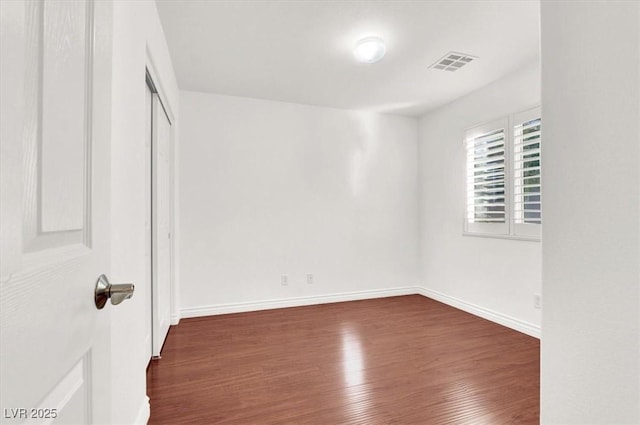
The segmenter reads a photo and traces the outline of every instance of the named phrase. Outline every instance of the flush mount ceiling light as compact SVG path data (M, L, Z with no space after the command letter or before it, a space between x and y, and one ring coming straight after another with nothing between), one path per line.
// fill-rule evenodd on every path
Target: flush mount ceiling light
M366 63L375 63L381 60L384 56L386 52L386 47L384 42L380 38L374 37L367 37L358 41L354 49L354 56L359 62Z

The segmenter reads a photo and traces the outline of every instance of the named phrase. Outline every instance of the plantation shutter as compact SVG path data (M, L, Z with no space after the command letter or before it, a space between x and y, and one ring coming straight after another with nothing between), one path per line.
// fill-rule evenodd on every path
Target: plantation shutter
M533 118L528 117L523 120L516 121L514 126L513 165L514 186L513 191L514 213L514 224L541 224L541 120L538 112Z
M505 172L505 128L500 128L468 138L467 143L467 223L505 223L507 219L506 211Z
M540 240L542 219L541 210L541 111L539 107L508 116L495 121L477 126L466 131L464 140L466 156L466 207L464 219L464 234L484 236L493 236L529 240Z

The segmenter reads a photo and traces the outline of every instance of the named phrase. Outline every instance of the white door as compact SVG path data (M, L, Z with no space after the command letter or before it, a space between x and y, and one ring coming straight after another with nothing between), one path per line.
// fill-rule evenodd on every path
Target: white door
M23 1L1 1L0 68L1 196L0 366L1 422L6 423L101 423L110 423L112 383L110 379L110 303L101 311L94 305L94 289L98 276L109 271L110 178L109 169L110 144L112 4L108 1L27 0Z
M153 342L152 353L153 357L159 357L170 326L171 312L171 185L171 124L157 94L153 92L152 105L153 116L152 159L152 236L153 241L152 270L152 338Z

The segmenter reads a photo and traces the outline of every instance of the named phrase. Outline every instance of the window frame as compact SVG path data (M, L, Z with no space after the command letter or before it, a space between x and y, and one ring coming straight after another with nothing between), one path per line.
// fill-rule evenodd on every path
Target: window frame
M514 212L515 202L514 191L515 181L514 162L515 126L537 118L541 118L541 109L539 105L498 119L471 127L465 130L463 141L464 157L464 181L463 236L469 236L508 239L530 241L540 241L542 224L516 223ZM504 128L505 149L505 223L469 223L468 218L468 197L469 183L467 150L468 142L480 135ZM542 152L542 120L540 143ZM542 192L542 183L540 191Z

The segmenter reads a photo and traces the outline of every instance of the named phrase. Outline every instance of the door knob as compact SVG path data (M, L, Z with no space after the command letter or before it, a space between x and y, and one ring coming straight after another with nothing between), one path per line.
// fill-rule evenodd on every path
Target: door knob
M111 299L112 305L117 305L123 302L123 301L132 297L135 288L134 284L129 283L125 284L113 284L109 283L108 278L103 274L99 276L99 277L96 283L94 296L95 304L98 309L102 309L105 305L108 299Z

